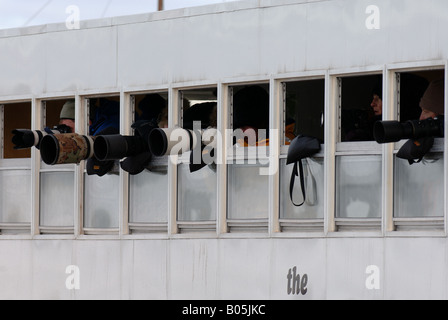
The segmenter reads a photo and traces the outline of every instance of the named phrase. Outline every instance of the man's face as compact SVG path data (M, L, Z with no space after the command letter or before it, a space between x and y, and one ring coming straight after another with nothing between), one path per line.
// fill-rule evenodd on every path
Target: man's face
M373 109L375 116L383 115L382 114L382 102L381 98L377 95L373 95L373 99L371 105L371 106Z
M71 128L71 133L75 133L75 121L68 119L61 119L59 124L61 125L65 125Z
M422 112L420 116L420 119L418 120L425 120L430 118L434 118L433 119L437 117L439 115L435 113L426 109L423 109L422 107Z

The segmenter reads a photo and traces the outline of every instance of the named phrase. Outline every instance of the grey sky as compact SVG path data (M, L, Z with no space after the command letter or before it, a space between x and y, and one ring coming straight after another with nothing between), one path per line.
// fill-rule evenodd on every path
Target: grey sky
M0 29L12 28L52 23L65 22L69 15L66 11L66 8L72 5L78 6L80 10L80 19L85 20L116 16L153 12L157 10L158 0L97 0L93 1L83 0L0 0ZM164 0L165 10L167 10L225 2L230 2L236 0Z

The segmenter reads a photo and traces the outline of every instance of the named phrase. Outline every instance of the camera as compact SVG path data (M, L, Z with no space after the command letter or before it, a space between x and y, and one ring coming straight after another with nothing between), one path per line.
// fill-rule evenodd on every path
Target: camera
M377 121L374 125L374 138L379 144L386 143L397 142L404 139L417 139L427 137L444 137L444 118L436 118L434 119L430 118L425 120L411 120L401 123L398 121Z
M51 129L46 127L43 131L39 130L17 129L12 131L13 136L12 141L14 145L14 150L25 149L30 148L34 146L40 149L40 144L42 140L46 135L51 134L60 134L71 133L71 128L65 125L59 125L54 127Z

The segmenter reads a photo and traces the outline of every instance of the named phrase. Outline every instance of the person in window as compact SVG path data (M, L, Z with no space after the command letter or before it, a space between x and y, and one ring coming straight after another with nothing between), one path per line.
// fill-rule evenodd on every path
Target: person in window
M377 85L376 85L372 92L372 97L373 99L371 103L371 107L372 107L375 119L373 120L382 120L383 105L382 100L382 89L380 84L379 84Z
M64 125L70 128L71 132L71 133L75 133L75 100L73 99L69 99L71 100L67 100L62 109L60 113L60 120L59 125Z
M234 109L234 129L241 129L245 135L244 141L236 141L239 146L246 147L250 145L263 146L267 146L269 143L269 94L260 86L249 86L242 89L235 94L233 103Z
M445 85L444 83L444 79L439 79L431 82L428 87L420 101L421 114L419 120L425 120L431 118L435 118L444 115L444 89Z

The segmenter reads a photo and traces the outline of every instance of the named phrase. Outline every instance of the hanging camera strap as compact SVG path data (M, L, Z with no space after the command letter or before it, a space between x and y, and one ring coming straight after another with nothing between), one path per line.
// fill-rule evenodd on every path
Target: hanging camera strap
M297 162L295 162L293 170L291 177L290 186L290 197L292 202L294 206L299 207L303 205L305 203L306 199L305 184L303 170L303 166L302 159L301 159ZM299 176L300 173L300 181L302 192L303 198L303 202L299 204L295 204L293 197L293 192L295 183L295 179ZM299 166L299 170L298 172L298 168Z

